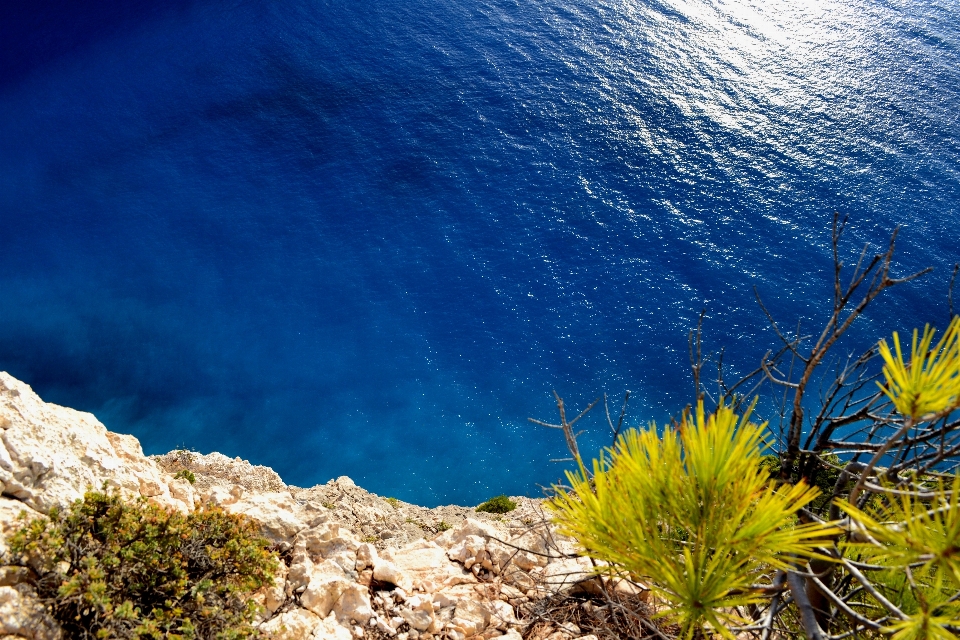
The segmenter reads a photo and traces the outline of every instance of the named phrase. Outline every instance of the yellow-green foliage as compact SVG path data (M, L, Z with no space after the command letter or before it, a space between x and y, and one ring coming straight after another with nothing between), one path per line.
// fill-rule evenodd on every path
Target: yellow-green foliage
M576 538L588 554L646 581L668 604L667 615L680 625L687 638L706 625L730 637L727 626L738 623L730 607L761 601L763 596L750 587L772 568L787 568L791 556L814 557L819 538L833 531L820 525L797 525L796 512L814 498L819 491L803 484L775 487L761 461L765 445L762 439L763 426L749 422L749 411L741 419L727 406L708 416L700 403L693 416L686 414L679 429L658 435L655 424L645 431L628 430L600 461L594 461L592 481L584 468L567 476L573 491L560 490L550 506L562 531Z
M935 331L928 324L920 338L916 329L913 333L910 364L905 363L898 334L893 332L893 353L884 339L879 344L879 351L884 363L883 372L887 382L886 386L881 385L881 389L893 402L898 412L914 420L930 414L934 414L955 408L960 400L960 316L955 316L938 343L931 348Z
M206 508L187 515L168 511L145 501L125 502L117 494L91 491L65 511L53 510L48 518L40 518L27 523L10 538L12 562L31 566L37 574L37 593L70 638L228 639L258 637L258 633L250 624L258 608L248 595L262 586L271 584L279 564L251 522L216 508Z
M897 640L956 638L949 627L960 628L960 603L952 599L960 588L960 478L955 478L950 485L939 482L932 496L905 492L893 493L884 500L871 502L872 509L863 511L843 501L837 505L849 515L864 542L846 544L847 549L858 553L863 563L892 567L888 574L875 581L882 593L905 613L906 618L890 625L888 629Z
M847 542L846 549L858 553L862 562L891 568L875 580L879 595L894 604L903 615L884 629L897 640L957 638L953 632L960 624L960 605L955 596L960 588L960 478L955 477L949 487L940 479L932 492L922 485L891 491L881 499L873 499L864 511L842 500L836 503L849 517L858 538L868 542ZM931 346L935 331L928 325L921 336L914 330L909 364L905 362L897 333L893 334L894 351L882 340L878 348L885 364L883 370L887 384L881 387L901 415L913 422L942 415L956 409L960 403L960 316L955 316L937 345ZM869 593L864 604L871 605Z

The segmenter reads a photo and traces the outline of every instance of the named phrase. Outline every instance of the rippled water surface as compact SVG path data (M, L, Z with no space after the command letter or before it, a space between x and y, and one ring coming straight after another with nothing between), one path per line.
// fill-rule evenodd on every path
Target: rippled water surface
M18 0L0 10L0 367L27 381L46 399L95 412L111 429L137 434L149 454L183 445L274 466L288 482L307 486L345 473L370 490L425 504L474 503L499 492L535 494L562 472L560 434L526 424L526 417L554 418L551 388L579 407L599 393L633 389L631 421L662 420L691 400L686 334L703 307L708 349L724 346L733 369L750 370L774 338L756 307L754 287L784 324L821 322L831 295L830 218L836 210L854 223L842 247L853 259L863 241L882 246L893 226L902 225L897 273L933 264L934 274L881 300L853 336L862 342L928 322L945 324L948 273L960 256L960 9L955 2L805 2L406 0L101 3L95 7L43 9ZM588 448L605 443L599 414L584 420Z

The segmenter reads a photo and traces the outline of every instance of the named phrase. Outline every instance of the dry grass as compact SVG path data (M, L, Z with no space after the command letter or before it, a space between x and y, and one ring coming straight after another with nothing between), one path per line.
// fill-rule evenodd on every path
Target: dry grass
M523 634L524 640L545 640L558 633L556 640L563 635L570 637L593 634L600 640L643 639L648 638L671 639L677 636L678 628L654 617L657 608L648 601L648 594L631 594L611 593L599 596L575 595L561 593L547 597L532 603L525 613L524 620L526 624Z

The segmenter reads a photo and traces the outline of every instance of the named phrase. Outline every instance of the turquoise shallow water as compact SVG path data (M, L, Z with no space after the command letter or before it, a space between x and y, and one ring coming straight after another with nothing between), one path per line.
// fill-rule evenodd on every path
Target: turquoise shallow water
M957 249L960 191L960 9L947 2L737 2L517 2L501 1L211 2L101 3L95 7L4 5L0 19L0 367L32 384L45 399L95 412L112 429L135 433L151 454L183 445L271 465L289 482L307 486L345 473L370 490L420 503L476 503L494 493L535 493L562 473L560 434L526 424L526 417L553 418L552 388L580 406L602 392L633 390L631 423L665 419L690 400L686 334L705 306L707 348L727 347L726 362L745 371L774 343L753 301L754 286L784 323L817 323L830 296L829 220L839 210L855 223L842 248L853 254L864 241L881 245L894 225L902 225L898 273L933 264L934 274L883 299L862 321L853 339L870 342L896 329L947 321L946 285ZM597 414L586 420L585 450L607 443Z

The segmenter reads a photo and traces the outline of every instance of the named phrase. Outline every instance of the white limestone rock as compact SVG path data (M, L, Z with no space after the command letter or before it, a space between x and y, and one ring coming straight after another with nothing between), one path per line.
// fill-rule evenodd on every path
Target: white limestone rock
M339 566L342 572L353 579L357 578L357 552L360 547L360 543L349 530L334 522L321 522L315 526L304 529L296 536L293 553L293 564L296 565L303 558L307 558L315 562L322 560L332 561Z
M458 525L434 538L434 540L439 546L452 547L463 542L470 536L476 536L486 540L493 538L496 539L501 539L506 536L505 532L499 530L492 525L473 518L466 518Z
M165 475L157 465L145 457L138 441L133 436L111 433L91 414L43 402L29 386L4 372L0 372L0 492L18 499L33 509L45 513L55 506L68 504L81 497L87 488L98 489L105 483L130 495L150 497L160 504L183 510L193 507L174 498L169 491Z
M489 607L491 611L490 625L499 629L503 630L515 627L521 625L516 616L516 612L512 606L502 600L493 599L488 601Z
M258 615L258 620L261 622L268 619L276 613L284 603L286 598L286 592L287 576L289 571L287 567L284 563L280 562L272 585L262 587L251 596L262 608Z
M356 552L356 569L358 572L368 568L372 568L379 560L378 554L376 548L371 544L366 542L359 545Z
M492 615L490 608L475 598L462 598L457 603L450 626L468 637L476 635L482 632L489 626Z
M382 583L386 583L394 585L406 591L413 590L413 581L409 574L401 570L395 563L382 559L377 558L373 566L373 578Z
M285 612L259 626L261 631L274 640L313 640L316 632L323 623L323 619L311 611L297 608ZM350 638L349 631L346 638Z
M347 577L337 564L329 560L325 560L319 563L314 563L305 570L306 584L301 596L301 605L324 619L333 612L341 623L352 620L365 625L373 615L373 611L368 589Z
M422 632L428 630L431 626L434 620L433 612L420 609L415 609L405 608L400 610L400 617L412 628Z
M388 549L381 554L384 559L391 562L402 572L408 576L414 587L432 593L445 586L453 586L459 584L473 584L477 582L476 577L448 559L447 550L431 541L420 540L398 550Z
M582 557L568 558L553 561L544 567L542 575L544 585L553 592L560 592L592 578L595 574L588 558Z
M292 591L301 591L301 605L325 619L332 611L341 623L352 620L365 625L373 615L369 589L358 582L357 565L357 554L360 544L349 532L336 523L322 523L298 533L294 544L288 584Z
M225 507L237 503L243 495L244 491L242 486L238 485L215 485L208 488L208 490L201 494L201 502L214 506Z
M273 492L260 494L244 495L235 501L223 505L227 512L244 515L260 523L263 536L274 543L291 542L298 533L307 528L307 523L299 517L301 510L289 492Z
M175 474L181 471L189 471L195 475L195 487L203 492L214 486L223 485L228 487L237 485L250 492L257 493L286 491L287 487L276 472L269 468L261 465L254 465L247 461L239 458L230 458L218 452L204 455L196 452L181 449L157 456L150 456L166 473Z
M490 527L487 533L496 532L501 539L512 536L513 531L523 532L532 524L543 520L541 501L523 497L513 497L518 505L517 509L504 515L476 512L473 508L453 505L425 508L399 500L388 499L366 491L352 482L342 478L306 489L289 487L296 498L305 504L321 506L333 520L349 527L360 537L373 540L378 549L404 547L417 540L433 539L440 533L459 526L465 518L480 522ZM449 546L448 535L437 542L442 546Z
M64 636L58 625L46 613L41 605L24 590L11 586L0 586L0 636L7 635L17 636L31 640L60 640Z
M483 568L492 569L492 564L490 561L490 557L486 550L487 541L482 537L475 535L468 535L461 541L448 550L447 554L449 558L463 564L466 569L471 569L478 564Z
M351 581L341 591L340 595L333 607L333 611L338 621L342 624L353 621L360 624L367 624L374 615L369 590L356 582Z
M519 535L511 535L511 531L502 531L490 524L466 518L461 524L434 539L436 543L447 547L448 557L479 577L483 571L499 577L506 583L517 586L526 591L534 587L538 581L532 573L541 574L540 569L548 565L551 555L556 556L571 552L573 548L551 549L551 545L566 544L552 535L548 537L546 529L521 529Z
M350 629L339 623L336 618L335 614L331 614L324 619L316 630L314 636L315 640L353 640L354 635L352 634Z
M169 490L172 497L185 505L191 510L197 507L198 496L193 486L186 480L182 478L171 478L168 484Z
M340 596L342 592L351 582L346 576L340 567L333 562L324 560L317 563L311 562L307 563L295 564L291 567L291 585L295 579L304 588L301 597L301 604L305 608L324 618L333 610L334 604Z
M490 597L483 585L460 584L444 588L433 594L433 606L435 614L435 621L431 631L435 633L439 626L449 632L455 632L465 637L469 637L481 633L491 627L491 623L500 612L493 603L496 599ZM501 623L498 618L493 626L497 626Z

